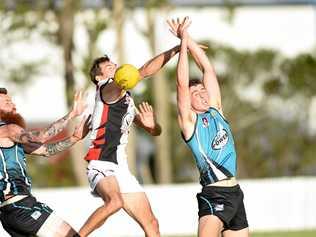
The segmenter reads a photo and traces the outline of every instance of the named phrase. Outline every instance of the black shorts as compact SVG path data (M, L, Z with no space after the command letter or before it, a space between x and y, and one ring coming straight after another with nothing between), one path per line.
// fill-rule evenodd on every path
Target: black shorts
M0 217L3 227L11 236L16 237L20 237L35 236L39 229L45 222L49 216L53 212L50 208L44 204L39 202L32 196L29 196L21 200L5 206L0 208L1 212Z
M221 187L207 186L203 187L202 192L197 194L199 212L198 214L200 218L206 215L214 215L220 218L224 225L224 230L240 230L248 227L248 223L244 206L243 199L244 195L238 184L237 186L231 187Z

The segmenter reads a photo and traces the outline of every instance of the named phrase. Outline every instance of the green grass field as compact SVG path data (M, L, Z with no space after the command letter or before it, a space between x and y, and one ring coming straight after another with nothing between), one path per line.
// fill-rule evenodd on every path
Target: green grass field
M250 236L253 237L316 237L316 230L311 230L307 231L300 231L282 232L271 232L263 233L265 232L259 233L251 233ZM180 237L178 236L163 236L166 237ZM197 237L195 236L181 236L184 237Z
M253 233L252 232L251 237L316 237L316 230L311 230L311 231L289 232L282 232L264 233Z

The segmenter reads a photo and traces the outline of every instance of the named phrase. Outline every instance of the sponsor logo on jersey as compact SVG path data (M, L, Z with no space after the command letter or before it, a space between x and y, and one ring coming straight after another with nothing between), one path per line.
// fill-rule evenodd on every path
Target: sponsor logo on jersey
M214 150L218 150L222 148L227 144L228 140L229 140L228 133L225 129L222 129L218 131L212 142L212 147Z
M131 98L129 94L127 92L125 99L124 104L128 104L127 105L131 102Z
M122 133L128 133L130 127L134 119L134 114L133 114L130 112L129 112L125 114L122 120L122 122L121 129Z

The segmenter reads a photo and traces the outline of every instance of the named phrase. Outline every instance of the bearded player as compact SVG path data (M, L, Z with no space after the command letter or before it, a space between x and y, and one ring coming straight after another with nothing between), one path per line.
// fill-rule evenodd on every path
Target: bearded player
M71 112L45 129L37 131L26 131L23 117L16 112L16 108L5 88L0 88L0 189L0 209L1 213L0 217L3 228L12 236L17 237L35 236L44 237L79 237L77 233L69 224L59 217L56 214L52 209L43 203L39 202L31 193L31 181L28 175L25 154L45 156L51 156L70 147L84 137L85 137L89 130L89 123L83 119L72 135L60 141L53 143L47 141L63 130L70 120L80 115L84 109L81 93L76 94L74 106Z

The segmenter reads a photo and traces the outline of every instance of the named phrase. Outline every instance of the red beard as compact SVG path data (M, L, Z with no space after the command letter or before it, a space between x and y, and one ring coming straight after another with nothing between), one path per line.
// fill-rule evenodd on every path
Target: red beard
M26 127L25 121L24 119L20 114L16 113L1 113L0 115L1 121L3 121L8 124L15 124L23 128L24 130Z

